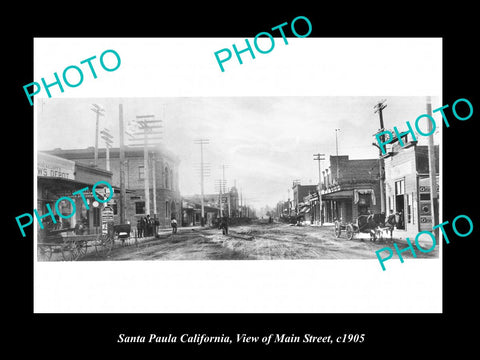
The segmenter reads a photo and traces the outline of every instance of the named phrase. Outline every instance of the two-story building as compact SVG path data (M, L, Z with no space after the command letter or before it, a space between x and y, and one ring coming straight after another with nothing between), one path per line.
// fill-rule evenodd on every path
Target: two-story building
M370 211L374 213L380 213L381 209L380 198L379 165L379 159L358 159L353 160L349 159L348 154L344 156L330 156L330 167L322 172L322 187L321 191L322 209L322 222L334 222L336 219L344 222L354 222L359 215L366 214ZM312 206L319 209L319 200L318 195L311 198ZM317 211L315 220L318 221L319 211Z
M311 194L317 192L317 185L302 185L298 182L294 181L292 187L292 194L293 192L292 200L292 204L293 210L296 215L301 215L306 221L309 216L308 215L311 210L310 204L304 199Z
M124 169L125 175L126 200L125 219L134 226L139 218L149 215L158 220L160 226L169 226L171 218L175 217L179 220L182 213L182 203L178 183L179 176L178 171L179 159L175 154L160 146L153 146L148 149L148 167L150 208L146 209L145 174L144 149L137 147L125 147L124 153L125 157ZM116 187L120 187L120 148L110 148L108 160L107 158L105 149L98 149L97 169L106 169L108 161L111 174L111 184ZM78 164L83 164L90 167L94 165L94 147L83 149L57 149L47 152L52 155L74 161ZM119 222L118 210L119 204L117 199L113 204L115 223Z

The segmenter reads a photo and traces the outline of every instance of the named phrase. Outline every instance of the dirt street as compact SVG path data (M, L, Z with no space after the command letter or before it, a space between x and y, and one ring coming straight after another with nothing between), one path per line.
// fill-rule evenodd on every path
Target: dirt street
M158 238L123 247L118 245L109 253L99 255L90 253L78 260L85 261L110 260L224 260L287 259L376 259L375 251L387 246L393 248L394 241L401 250L407 246L405 240L378 240L374 242L370 241L368 234L356 234L352 240L347 240L344 232L339 239L334 236L333 226L303 226L299 227L276 223L272 224L257 223L249 225L230 227L228 235L223 235L219 229L179 228L177 234L164 233ZM438 247L428 253L416 252L418 258L438 258ZM411 252L407 251L401 255L405 258L412 258Z

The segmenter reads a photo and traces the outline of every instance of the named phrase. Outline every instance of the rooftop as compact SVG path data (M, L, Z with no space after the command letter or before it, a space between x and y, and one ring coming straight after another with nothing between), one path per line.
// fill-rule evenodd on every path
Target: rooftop
M42 151L45 153L74 160L77 159L94 158L95 147L87 147L89 148L77 149L66 149L56 148L52 150ZM162 146L157 145L148 148L150 152L155 152L174 161L179 162L179 158L174 153ZM144 153L144 147L133 147L125 146L124 149L126 157L143 157ZM120 158L120 148L116 147L114 148L110 148L109 153L110 158ZM106 148L98 148L98 158L106 158Z

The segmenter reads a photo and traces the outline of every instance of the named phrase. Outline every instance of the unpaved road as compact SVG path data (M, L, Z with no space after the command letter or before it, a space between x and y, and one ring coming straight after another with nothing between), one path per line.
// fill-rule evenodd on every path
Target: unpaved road
M393 247L394 241L401 250L407 246L405 240L379 240L371 242L367 234L356 235L352 241L347 240L344 233L338 240L334 235L332 226L317 227L313 226L296 227L283 224L256 224L234 227L230 227L228 236L222 235L221 230L213 229L199 229L179 228L178 234L164 234L158 238L134 245L122 247L117 247L108 254L101 255L89 254L80 260L86 261L109 260L206 260L305 259L376 259L375 251L385 247ZM418 258L438 258L438 246L432 251L428 253L416 252ZM405 258L413 258L411 251L406 251L401 255Z

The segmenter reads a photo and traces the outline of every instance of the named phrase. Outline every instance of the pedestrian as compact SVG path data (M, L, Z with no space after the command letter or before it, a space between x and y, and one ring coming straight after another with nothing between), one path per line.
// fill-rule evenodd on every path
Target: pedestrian
M145 219L145 226L146 236L150 236L152 235L151 230L151 222L150 215L147 215Z
M400 210L399 213L399 219L398 223L397 228L403 229L405 228L404 225L404 215L403 210Z
M171 221L172 233L172 234L176 234L177 232L177 222L174 216Z
M141 218L137 220L137 228L138 238L142 238L143 236L143 218Z
M221 221L221 226L223 235L228 235L228 219L227 217L223 217Z

